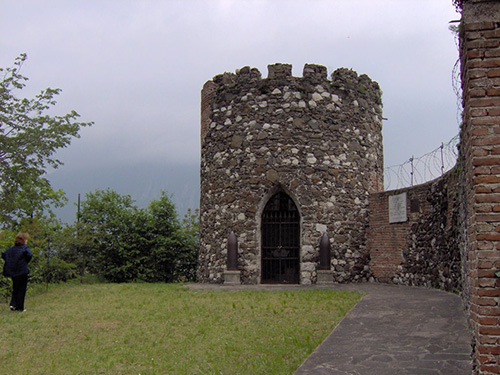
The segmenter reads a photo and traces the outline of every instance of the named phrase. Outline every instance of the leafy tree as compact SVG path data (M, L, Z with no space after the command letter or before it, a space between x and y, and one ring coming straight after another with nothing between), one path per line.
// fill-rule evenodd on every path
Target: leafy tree
M166 194L162 192L160 199L151 201L147 210L145 226L145 236L148 240L147 244L149 255L145 260L142 271L144 278L150 281L171 281L171 277L174 272L174 265L172 261L179 250L179 244L175 235L179 228L175 207Z
M193 214L189 210L182 223L178 220L175 206L171 201L166 192L162 192L160 198L151 202L146 210L148 243L150 247L147 251L146 264L144 262L143 281L152 281L174 282L183 281L192 281L196 279L196 274L199 244L199 228L198 211Z
M146 209L140 209L135 206L130 196L122 196L111 190L107 189L88 194L82 205L80 219L81 229L85 234L77 244L85 249L85 260L89 270L103 276L109 281L122 282L137 280L152 282L167 282L195 280L198 250L197 239L196 219L190 216L189 225L181 225L177 217L175 206L164 191L158 200L153 200ZM72 258L64 259L74 261L77 257Z
M189 232L185 231L179 222L175 206L171 201L166 192L162 192L160 198L151 202L146 211L146 228L145 237L148 239L146 248L148 256L144 257L145 261L143 264L141 275L144 281L157 281L170 282L192 280L195 274L195 270L197 257L197 249L192 248L194 243L191 239Z
M78 223L73 226L69 225L63 228L59 244L58 254L60 258L75 265L81 281L82 282L86 273L88 273L93 263L91 243L92 234L90 232L88 227L79 223Z
M77 122L79 115L74 110L62 116L46 114L56 103L55 98L62 90L49 88L42 91L33 99L19 98L16 94L25 87L25 83L28 79L20 73L22 67L27 58L27 54L21 54L15 61L13 67L0 68L0 213L0 221L5 222L16 216L31 215L35 212L41 212L52 204L56 206L64 204L64 193L60 191L55 191L44 176L48 167L56 168L63 163L55 157L55 153L58 149L67 147L73 137L79 137L78 133L81 127L90 126L92 122Z
M88 255L89 266L91 272L103 275L108 281L120 282L133 280L137 278L138 263L140 251L137 247L137 228L141 213L130 196L123 196L110 189L97 190L93 193L88 193L81 207L80 222L84 231L92 235L88 236L89 243L84 244L86 248L91 249Z

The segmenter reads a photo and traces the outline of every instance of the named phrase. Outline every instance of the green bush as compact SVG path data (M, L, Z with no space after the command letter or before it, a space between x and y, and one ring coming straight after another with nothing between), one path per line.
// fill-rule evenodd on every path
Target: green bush
M175 206L164 191L158 200L153 200L145 210L137 208L130 196L122 196L111 190L107 189L88 194L81 207L80 225L79 230L82 234L79 246L86 249L85 261L90 272L104 276L108 281L115 282L141 281L152 282L171 282L195 280L198 254L198 213L192 214L181 223L178 219Z
M33 218L23 219L10 230L0 231L0 245L3 251L13 245L16 232L26 232L30 234L29 246L34 255L30 265L30 284L45 284L62 282L79 277L82 282L86 274L93 274L112 282L142 281L147 282L176 282L194 281L196 276L199 241L199 211L188 212L182 221L179 221L175 207L166 193L162 192L160 198L151 202L146 209L137 208L130 196L123 196L107 188L87 194L81 208L79 221L76 225L63 227L56 220ZM0 285L0 293L5 296L10 293L10 286L5 278Z

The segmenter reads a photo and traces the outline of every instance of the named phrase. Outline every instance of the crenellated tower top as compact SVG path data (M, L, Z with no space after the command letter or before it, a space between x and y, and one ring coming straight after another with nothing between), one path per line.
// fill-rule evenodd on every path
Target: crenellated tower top
M282 101L282 110L286 112L303 111L307 109L314 111L340 111L342 106L348 107L352 106L356 107L354 113L360 113L366 110L381 119L382 108L381 92L378 84L365 75L358 76L355 71L344 68L340 68L334 71L329 80L326 66L311 64L305 64L302 77L296 77L292 75L292 64L277 63L268 66L268 78L262 78L260 71L256 68L244 67L233 73L225 73L217 75L211 80L205 83L202 92L202 123L201 138L203 143L214 119L213 115L218 109L240 104L243 100L248 106L253 100L259 102L254 104L251 111L246 110L244 114L251 115L260 113L264 107L269 109L264 103L270 100L274 103Z

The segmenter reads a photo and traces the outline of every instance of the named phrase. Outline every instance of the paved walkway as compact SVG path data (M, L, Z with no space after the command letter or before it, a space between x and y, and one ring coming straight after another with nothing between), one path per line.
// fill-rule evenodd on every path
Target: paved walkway
M323 374L348 375L391 375L395 374L408 375L426 374L431 375L471 375L471 336L459 296L431 289L374 284L348 285L342 289L365 291L367 294L302 365L294 374L298 375Z
M306 360L295 373L295 375L396 375L471 375L471 335L459 296L432 289L399 286L376 284L361 284L337 285L327 288L358 291L368 293L362 299L315 351ZM219 288L261 288L272 289L280 286L219 286ZM281 288L308 288L299 286L285 286ZM207 287L199 285L194 287Z

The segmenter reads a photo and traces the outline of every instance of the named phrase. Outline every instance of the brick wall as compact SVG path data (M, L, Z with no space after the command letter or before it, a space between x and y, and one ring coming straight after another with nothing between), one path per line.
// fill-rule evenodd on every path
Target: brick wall
M372 275L379 281L387 281L399 284L433 287L451 291L461 291L464 271L462 260L465 238L463 234L465 212L461 197L461 170L459 166L440 178L422 185L399 190L374 194L370 195L370 220L368 234L368 246L370 251ZM407 221L394 223L389 223L389 197L402 194L406 194Z
M470 317L475 343L473 356L476 374L500 374L500 279L494 275L500 268L500 1L476 1L463 1L463 9L461 29L461 55L463 102L464 110L463 114L462 147L464 154L464 164L468 218L467 222L469 279L471 291L470 304Z
M410 188L374 194L370 195L369 202L370 218L368 234L368 247L370 251L371 262L370 264L373 276L380 281L390 281L398 274L398 267L403 263L403 251L408 245L409 235L412 225L416 223L419 215L411 210L410 203L410 199L416 199L423 203L419 208L426 211L425 198L426 185L420 185L416 188ZM397 195L405 192L409 198L406 203L409 221L397 223L389 223L389 197L393 195Z

